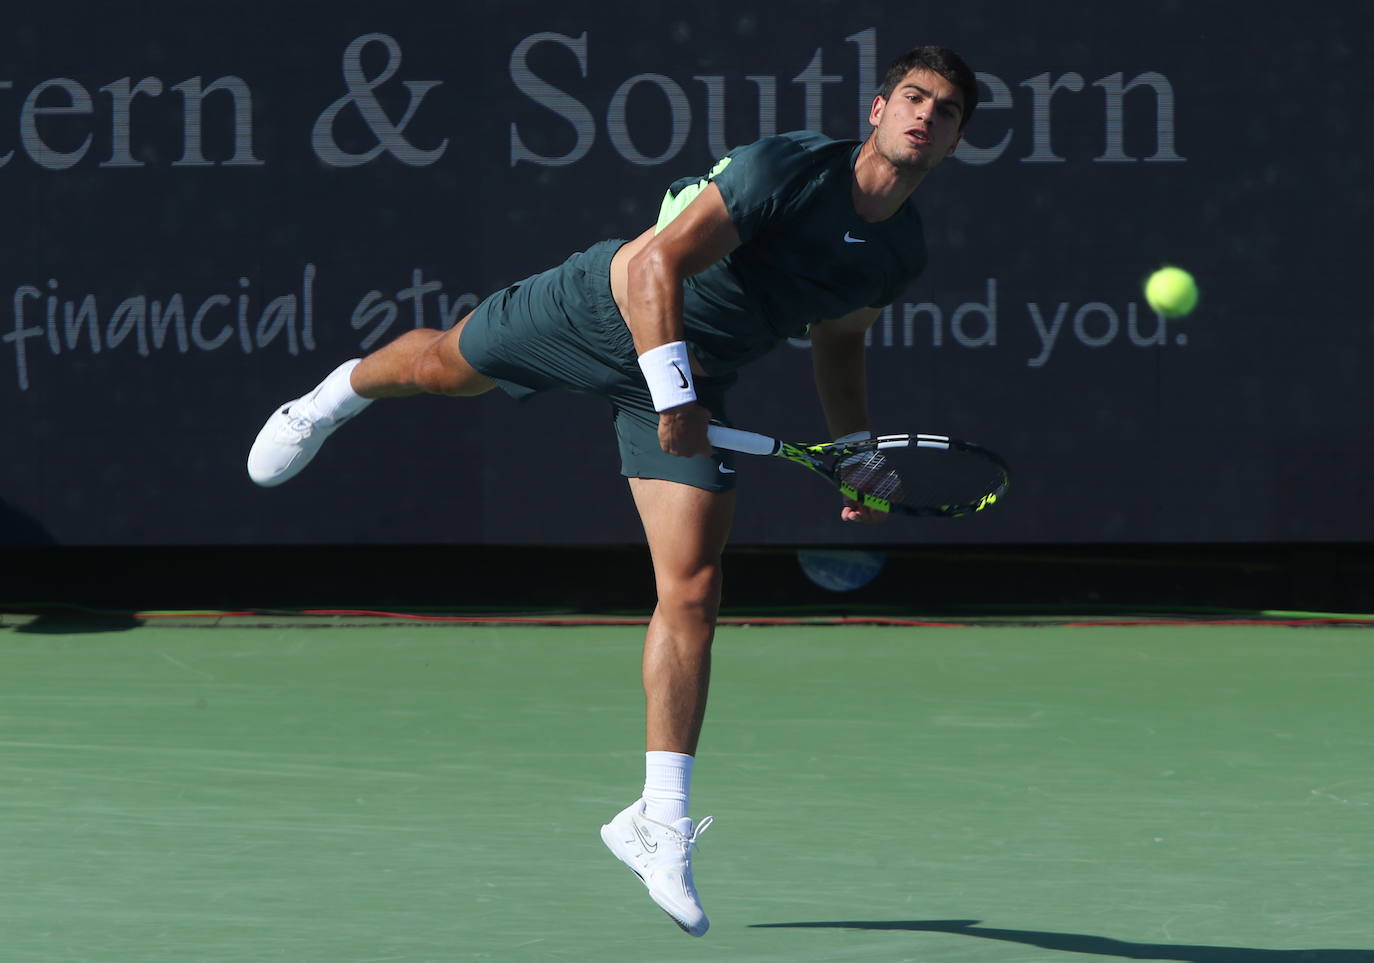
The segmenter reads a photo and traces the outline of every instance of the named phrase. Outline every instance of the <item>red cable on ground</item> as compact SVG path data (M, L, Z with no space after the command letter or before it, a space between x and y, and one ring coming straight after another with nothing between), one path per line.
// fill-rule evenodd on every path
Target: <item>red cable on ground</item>
M718 624L731 626L848 625L943 628L1010 625L1022 626L1099 627L1189 627L1205 626L1251 627L1272 626L1299 627L1330 626L1374 626L1374 615L1295 614L1266 617L1113 617L1093 618L1028 615L981 619L975 615L959 621L860 615L726 616ZM369 609L237 610L140 611L130 612L43 605L13 607L9 613L23 615L162 620L339 617L373 618L444 624L556 626L644 626L650 621L644 616L521 615L515 614L470 615L455 614L439 615Z

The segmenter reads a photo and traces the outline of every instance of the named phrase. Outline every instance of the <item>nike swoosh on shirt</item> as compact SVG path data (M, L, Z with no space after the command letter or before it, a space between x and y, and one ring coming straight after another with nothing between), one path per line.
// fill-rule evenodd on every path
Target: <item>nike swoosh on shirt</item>
M718 469L720 473L736 473L736 470L729 468L722 464L718 464Z
M867 239L854 237L851 233L847 231L843 238L846 243L866 243Z

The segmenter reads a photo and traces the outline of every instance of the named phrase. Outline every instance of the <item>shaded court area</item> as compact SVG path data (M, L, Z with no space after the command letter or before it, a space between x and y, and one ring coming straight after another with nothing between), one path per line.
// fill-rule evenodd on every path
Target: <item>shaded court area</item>
M697 852L697 882L714 927L700 942L682 935L599 843L598 826L637 795L643 772L638 626L429 625L332 618L255 621L45 620L9 615L0 622L0 773L0 921L4 959L16 963L243 961L689 960L1040 963L1152 959L1216 963L1374 962L1368 908L1374 895L1374 709L1369 698L1374 635L1368 628L1186 625L726 626L718 635L712 702L694 783L694 815L717 817Z

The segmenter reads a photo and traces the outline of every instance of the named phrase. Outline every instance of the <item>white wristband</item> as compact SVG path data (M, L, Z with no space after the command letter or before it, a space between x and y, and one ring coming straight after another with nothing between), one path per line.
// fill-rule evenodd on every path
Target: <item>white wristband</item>
M655 347L638 356L638 362L647 382L655 409L659 412L696 401L689 360L685 341L676 341Z

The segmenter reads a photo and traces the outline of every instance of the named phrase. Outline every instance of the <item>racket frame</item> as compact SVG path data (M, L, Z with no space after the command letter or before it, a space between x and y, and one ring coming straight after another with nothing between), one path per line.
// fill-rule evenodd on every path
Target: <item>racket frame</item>
M918 517L954 518L981 511L997 503L1010 486L1009 468L1001 457L984 447L944 435L922 433L912 434L887 434L860 441L806 444L789 442L758 433L719 425L710 425L707 434L715 447L743 453L778 457L802 466L824 477L852 502L885 513L895 513ZM842 480L841 467L847 458L875 451L911 447L958 452L983 459L996 469L998 483L989 491L963 502L940 505L918 505L885 499L860 490Z

